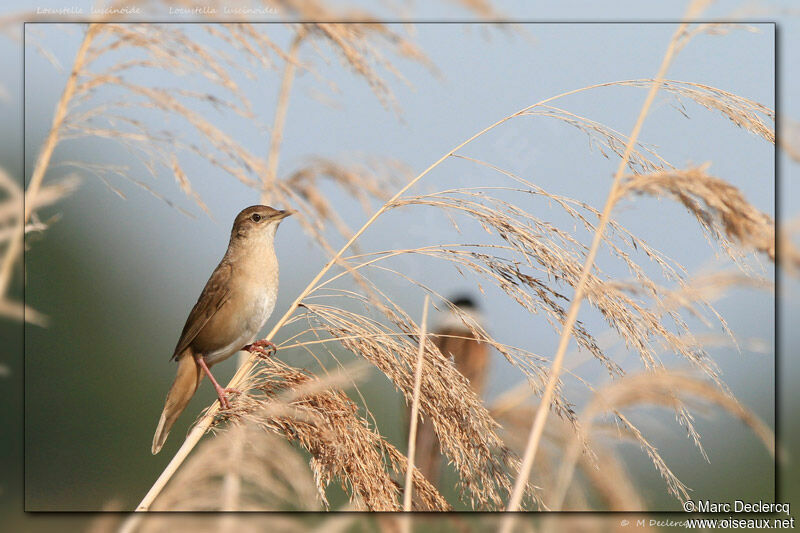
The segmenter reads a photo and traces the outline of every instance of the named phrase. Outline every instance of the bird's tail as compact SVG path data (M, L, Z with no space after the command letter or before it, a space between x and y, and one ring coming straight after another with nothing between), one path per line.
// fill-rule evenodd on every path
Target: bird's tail
M168 436L170 430L177 419L186 407L194 394L202 377L201 369L195 361L191 350L188 349L178 357L178 367L176 377L168 393L162 413L152 442L152 454L157 454L161 449Z

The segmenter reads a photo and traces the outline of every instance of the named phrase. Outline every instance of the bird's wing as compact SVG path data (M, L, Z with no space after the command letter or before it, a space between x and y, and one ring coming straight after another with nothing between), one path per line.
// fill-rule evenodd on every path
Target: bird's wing
M231 277L232 268L229 263L223 261L212 274L188 317L172 357L174 359L188 347L203 328L214 315L226 302L230 297L231 292L229 281Z

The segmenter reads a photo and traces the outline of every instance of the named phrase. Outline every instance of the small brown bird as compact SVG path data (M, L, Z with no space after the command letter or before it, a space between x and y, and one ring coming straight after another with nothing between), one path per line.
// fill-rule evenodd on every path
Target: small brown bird
M222 408L230 408L226 393L238 393L238 391L222 388L210 372L210 367L241 350L263 351L267 345L274 350L274 345L266 340L251 344L271 314L277 299L279 268L274 246L275 233L281 221L293 213L262 205L247 207L238 214L234 222L227 251L209 279L188 317L172 357L178 364L177 375L169 391L152 444L152 453L157 454L163 446L171 428L194 394L205 372L217 392Z

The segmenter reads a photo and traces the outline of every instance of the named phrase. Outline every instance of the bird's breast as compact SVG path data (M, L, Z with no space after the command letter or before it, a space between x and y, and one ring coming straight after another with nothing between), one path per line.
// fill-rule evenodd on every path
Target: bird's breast
M255 329L254 334L258 333L273 311L277 298L277 287L263 286L265 287L250 287L250 294L242 298L248 302L244 307L249 307L249 308L242 320L248 324L250 330Z
M255 261L248 265L242 265L247 269L239 279L243 280L236 288L232 296L233 304L240 308L239 317L241 326L245 333L252 337L258 333L272 313L277 299L278 287L278 272L276 264L260 264Z

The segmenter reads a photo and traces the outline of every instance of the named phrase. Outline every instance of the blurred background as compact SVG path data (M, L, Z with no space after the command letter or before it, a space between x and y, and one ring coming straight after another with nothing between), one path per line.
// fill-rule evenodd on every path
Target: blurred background
M154 180L119 143L89 139L58 147L45 182L72 174L71 161L127 165L150 191L124 178L104 180L84 170L77 190L40 214L49 229L26 239L24 303L48 318L46 327L4 319L0 326L7 348L0 365L7 436L2 442L4 461L0 509L26 528L49 527L43 516L18 514L26 511L89 511L133 508L174 453L197 412L214 399L211 388L203 385L161 454L153 458L148 446L175 368L168 360L189 309L225 249L231 220L242 207L259 202L259 192L198 161L188 161L183 170L208 208L207 215L169 176ZM634 1L605 6L578 2L534 9L524 2L493 2L496 12L513 20L561 21L512 27L477 24L390 25L422 49L436 70L403 58L391 59L407 82L391 80L396 106L383 104L367 82L311 47L300 49L299 58L313 63L317 74L298 74L289 105L278 173L285 176L317 156L356 163L375 158L397 159L413 176L463 140L502 117L549 96L596 83L653 76L675 25L643 22L679 19L682 6L643 6ZM741 353L728 346L709 349L733 393L773 429L778 415L781 443L790 453L800 430L792 413L800 398L792 385L799 372L790 355L798 345L796 281L785 275L780 281L781 324L775 324L775 298L768 292L745 288L728 293L716 306L742 343ZM668 78L704 82L775 108L776 58L780 74L779 110L788 117L800 116L790 96L799 86L791 68L800 22L775 2L742 9L739 2L717 2L708 10L708 20L737 15L754 24L724 35L699 35L680 53ZM661 95L646 123L642 138L677 166L712 161L711 173L735 183L755 206L774 217L776 202L784 221L796 216L796 165L781 154L776 177L772 147L694 103L681 110L673 99ZM30 175L85 29L83 25L27 24L24 69L20 41L2 48L5 64L1 164L14 177ZM695 499L773 501L776 480L772 458L748 429L735 419L714 412L696 421L711 462L706 462L669 412L643 412L638 420ZM601 205L617 161L590 147L582 131L539 117L509 124L471 146L467 153L509 169L549 191ZM640 237L695 272L711 271L721 263L688 214L671 202L644 199L620 208L617 219ZM554 353L558 336L538 316L521 319L510 301L490 292L479 299L489 331L499 340L542 354ZM460 237L440 215L420 210L420 217L388 217L369 231L360 242L364 250L400 248L419 241L469 240L479 228L464 227ZM325 257L290 219L278 231L277 250L282 267L280 295L273 322L324 263ZM645 91L630 88L587 92L564 100L560 106L627 133L634 122ZM403 401L386 379L376 374L360 387L383 435L404 451ZM650 510L679 510L644 453L634 444L621 448L624 463ZM394 12L385 6L368 6L372 13L391 20L481 20L476 12L445 3L420 5ZM264 124L271 124L279 89L280 70L266 70L241 87ZM454 160L437 169L417 190L430 191L485 183L486 174ZM449 270L405 259L401 269L451 295L469 287ZM248 140L254 152L267 152L269 130L249 127L231 112L203 110L213 123ZM485 396L489 403L523 379L499 354L492 354ZM358 202L332 186L324 192L345 223L356 229L366 217ZM797 472L791 453L780 469L781 501L795 501ZM413 315L421 308L421 294L387 276L400 304ZM575 369L584 379L607 380L601 365L590 361ZM295 366L313 368L316 362L301 352L285 351L280 357ZM269 37L288 49L292 32L275 23ZM227 380L236 368L233 360L214 368L221 382ZM588 310L580 317L587 326L602 329L602 319ZM22 299L22 276L15 276L9 294ZM528 207L548 221L550 207L532 202ZM200 27L186 30L199 40L210 38ZM578 402L586 392L573 383L571 398ZM344 502L344 494L332 495L334 507ZM640 21L635 24L603 23L612 20ZM609 352L624 359L624 348Z

